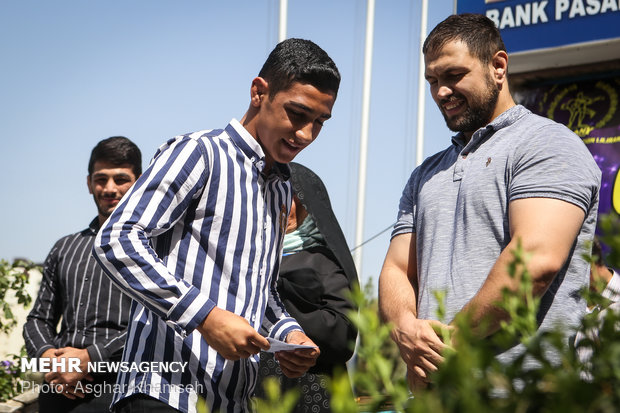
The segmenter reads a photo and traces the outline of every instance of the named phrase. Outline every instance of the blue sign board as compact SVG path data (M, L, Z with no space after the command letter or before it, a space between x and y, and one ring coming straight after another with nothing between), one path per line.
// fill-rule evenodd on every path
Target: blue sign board
M515 0L457 0L457 13L481 13L493 20L499 28L509 53L521 52L544 48L552 48L599 40L620 38L620 0L541 0L537 1Z

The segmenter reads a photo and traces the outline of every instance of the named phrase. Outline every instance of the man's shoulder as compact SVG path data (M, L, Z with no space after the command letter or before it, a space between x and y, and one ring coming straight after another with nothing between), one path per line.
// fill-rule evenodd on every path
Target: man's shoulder
M169 139L159 147L154 156L155 159L164 152L169 150L173 147L178 147L193 148L193 150L210 152L210 148L226 146L231 138L229 131L230 127L230 123L226 128L204 129L178 135L175 136Z
M417 174L421 174L434 171L438 168L443 168L447 164L451 164L455 161L455 156L460 151L455 147L454 143L446 148L430 156L423 161L419 166L415 168L413 172Z
M580 138L571 130L565 125L552 119L546 117L535 113L519 105L518 107L522 109L512 125L520 130L527 130L542 138L549 137L548 133L551 132L555 135L567 138L576 141L580 141ZM526 140L529 136L523 136Z
M203 140L212 140L223 133L225 129L203 129L197 131L176 135L169 139L160 146L159 151L160 152L165 149L181 142L188 142L193 141L197 142Z
M557 153L559 155L567 152L574 153L584 156L589 152L582 139L564 124L534 113L524 108L523 113L510 125L504 129L505 136L510 138L505 142L510 148L528 152L536 152L540 150L544 150L551 154Z

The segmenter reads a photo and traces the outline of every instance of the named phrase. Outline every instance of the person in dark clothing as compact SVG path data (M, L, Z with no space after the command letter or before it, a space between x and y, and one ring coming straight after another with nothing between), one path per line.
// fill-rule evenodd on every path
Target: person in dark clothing
M28 355L30 358L79 360L80 371L52 371L45 374L45 381L52 386L44 386L39 393L39 413L86 412L90 413L109 412L117 373L88 372L88 363L119 361L126 339L131 304L132 300L110 281L90 254L97 232L142 172L141 152L133 142L126 137L116 136L101 141L93 148L88 166L87 186L99 213L85 230L64 237L57 241L47 257L43 267L43 276L37 298L24 326L23 334Z
M295 388L301 392L294 412L331 412L329 394L326 388L326 376L330 376L338 367L346 372L346 363L353 354L357 330L349 318L349 312L356 310L350 298L350 292L358 283L357 272L343 233L332 209L327 191L322 181L313 171L298 163L291 163L291 182L294 194L293 203L284 240L283 255L280 271L277 281L277 290L286 309L300 324L308 336L319 346L321 353L315 366L300 378L290 379L283 376L272 354L262 352L259 370L261 381L270 376L279 378L283 391ZM258 383L256 396L264 397L262 382Z

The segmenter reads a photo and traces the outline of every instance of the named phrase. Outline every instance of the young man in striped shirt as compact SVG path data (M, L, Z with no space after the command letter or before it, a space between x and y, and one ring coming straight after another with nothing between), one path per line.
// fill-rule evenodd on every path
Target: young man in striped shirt
M200 131L171 139L158 150L150 166L102 229L95 244L94 253L109 275L136 300L132 308L128 339L123 359L131 365L158 365L180 360L188 363L181 371L128 371L119 375L118 393L114 400L116 411L129 412L142 408L157 411L195 412L199 397L205 398L209 411L247 411L257 378L258 353L271 347L264 335L293 344L314 345L295 320L286 313L275 290L283 238L292 197L287 163L316 138L325 120L330 119L341 77L334 62L319 46L307 40L289 39L277 45L252 83L250 107L240 121L234 119L222 129ZM282 369L290 377L300 376L315 363L320 349L309 348L276 353Z
M92 151L88 168L87 185L98 209L98 215L85 230L62 238L53 247L44 264L43 276L38 296L25 324L23 333L28 354L31 358L56 359L65 361L65 371L48 372L44 379L55 386L42 386L39 395L39 413L76 412L107 412L112 399L111 387L115 384L116 374L89 374L87 367L89 362L119 361L126 337L131 299L120 291L103 272L91 253L97 231L141 173L142 163L140 149L126 137L111 137L98 143ZM80 371L68 368L70 359L79 360ZM56 330L62 318L60 331Z

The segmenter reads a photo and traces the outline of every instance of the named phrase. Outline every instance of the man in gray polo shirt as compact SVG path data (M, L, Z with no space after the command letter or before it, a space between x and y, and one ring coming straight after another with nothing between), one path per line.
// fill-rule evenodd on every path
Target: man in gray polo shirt
M504 287L516 290L515 282L508 274L507 267L518 241L531 256L528 267L533 279L533 293L542 298L539 313L540 329L549 329L560 323L569 330L577 325L586 307L577 291L588 283L589 265L582 257L594 235L601 173L591 155L578 137L563 125L533 114L513 101L508 88L507 75L508 56L499 32L492 21L481 15L452 15L433 29L424 43L425 73L432 95L451 130L458 132L447 149L429 158L412 173L400 200L398 219L379 280L379 304L382 317L395 325L391 335L408 367L408 377L412 389L426 384L429 372L434 371L442 360L441 351L445 346L432 327L443 324L436 320L437 305L432 291L446 291L446 323L450 323L459 312L471 315L474 329L483 337L493 334L507 315L496 307ZM511 360L520 352L518 345L498 355L501 361ZM489 328L479 328L483 319L491 322Z

